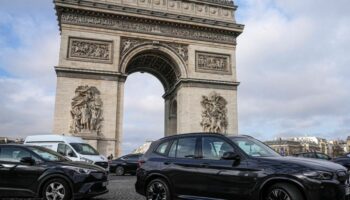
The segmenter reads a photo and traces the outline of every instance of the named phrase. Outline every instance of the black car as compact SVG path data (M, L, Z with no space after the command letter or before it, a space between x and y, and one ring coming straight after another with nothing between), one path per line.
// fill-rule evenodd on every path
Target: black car
M166 137L152 143L151 147L140 160L140 166L137 171L137 181L135 185L136 191L150 200L193 199L221 199L244 200L343 200L349 197L350 190L348 184L349 176L346 169L342 166L328 161L290 157L283 157L261 142L249 136L238 136L228 137L219 134L196 133Z
M110 164L110 172L112 173L116 173L116 175L121 176L127 173L134 175L136 174L136 170L138 166L138 164L139 158L143 155L141 154L131 154L123 156L111 161Z
M339 164L343 165L345 167L350 171L350 153L348 153L344 155L333 159L332 161Z
M304 153L293 154L294 157L312 158L317 159L327 160L331 160L333 159L329 156L325 154L318 152L302 152Z
M108 192L106 187L108 183L108 179L106 171L99 166L82 163L72 162L59 154L43 147L20 145L0 145L0 199L3 197L27 197L42 198L46 200L66 200L74 198L81 198L97 196Z

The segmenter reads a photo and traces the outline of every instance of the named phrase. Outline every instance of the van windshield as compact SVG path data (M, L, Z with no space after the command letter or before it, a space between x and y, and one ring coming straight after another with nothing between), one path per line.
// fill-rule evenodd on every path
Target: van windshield
M93 147L88 144L84 143L70 143L70 144L74 149L74 150L80 154L85 155L99 155L99 154Z

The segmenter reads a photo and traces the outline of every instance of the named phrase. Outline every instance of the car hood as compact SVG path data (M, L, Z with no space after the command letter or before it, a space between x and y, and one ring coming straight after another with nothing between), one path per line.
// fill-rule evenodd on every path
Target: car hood
M276 163L280 163L283 165L285 165L299 167L300 170L304 169L311 170L319 170L328 171L332 172L340 170L345 170L347 169L338 164L329 161L317 159L307 158L291 157L287 156L289 157L275 157L261 158L261 160L270 161L276 164Z
M105 168L104 170L103 168L96 165L89 164L85 162L78 162L66 161L64 162L59 162L56 164L63 166L69 166L81 168L92 170L101 171L101 172L105 172Z

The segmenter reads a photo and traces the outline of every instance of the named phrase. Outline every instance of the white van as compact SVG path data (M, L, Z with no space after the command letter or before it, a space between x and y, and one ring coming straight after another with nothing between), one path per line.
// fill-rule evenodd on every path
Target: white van
M96 151L93 147L88 144L82 139L78 137L67 136L57 135L36 135L34 136L30 136L26 137L24 144L31 145L46 147L47 148L57 152L73 161L81 161L97 165L102 167L108 171L109 169L108 159L104 156L100 155L98 151Z

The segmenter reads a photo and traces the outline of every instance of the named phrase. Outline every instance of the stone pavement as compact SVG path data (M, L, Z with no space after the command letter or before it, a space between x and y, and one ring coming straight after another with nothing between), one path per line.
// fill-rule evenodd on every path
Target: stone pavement
M95 200L143 200L146 199L142 196L137 194L134 188L134 185L136 181L136 177L127 175L125 176L120 176L110 175L110 179L108 189L109 187L109 193L106 194L98 197L92 198Z

